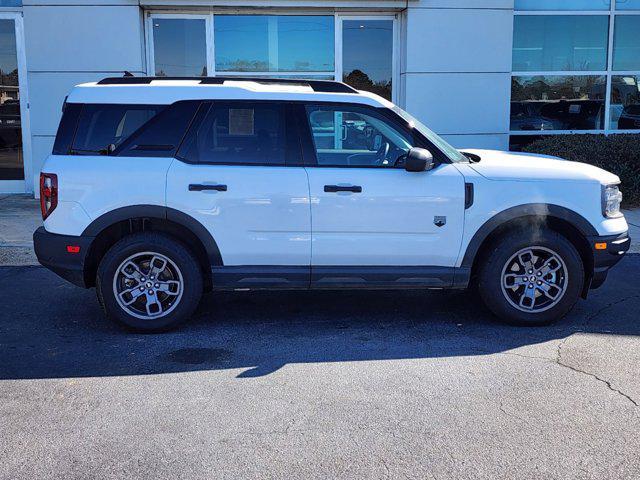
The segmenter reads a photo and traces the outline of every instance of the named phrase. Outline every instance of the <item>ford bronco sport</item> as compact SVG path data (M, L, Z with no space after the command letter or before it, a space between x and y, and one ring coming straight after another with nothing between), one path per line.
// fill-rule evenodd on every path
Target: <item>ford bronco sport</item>
M204 291L270 289L461 289L475 285L488 308L506 322L529 325L547 324L565 315L582 295L604 283L608 271L629 248L628 226L620 210L619 177L593 166L546 157L491 151L458 151L409 114L382 98L334 81L248 78L182 78L122 77L76 86L67 98L53 149L42 169L40 195L44 225L33 234L38 261L75 285L95 288L107 317L142 332L166 330L191 317Z

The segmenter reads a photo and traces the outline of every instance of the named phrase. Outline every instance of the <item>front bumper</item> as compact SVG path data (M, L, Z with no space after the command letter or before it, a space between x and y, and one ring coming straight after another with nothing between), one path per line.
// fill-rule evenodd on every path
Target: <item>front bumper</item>
M590 289L595 289L601 286L606 279L609 269L618 263L629 249L631 241L627 231L621 234L610 236L598 236L588 237L593 254L593 275L590 284Z
M87 288L88 284L85 275L87 261L93 237L60 235L48 232L44 227L40 227L33 233L34 249L38 260L41 264L68 281L76 285Z

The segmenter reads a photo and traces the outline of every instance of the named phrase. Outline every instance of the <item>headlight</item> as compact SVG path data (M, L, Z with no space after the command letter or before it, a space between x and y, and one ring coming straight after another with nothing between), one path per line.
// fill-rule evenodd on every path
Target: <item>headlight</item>
M607 185L603 186L602 203L602 211L604 216L608 218L615 218L621 216L620 207L622 199L622 194L619 189L618 185Z

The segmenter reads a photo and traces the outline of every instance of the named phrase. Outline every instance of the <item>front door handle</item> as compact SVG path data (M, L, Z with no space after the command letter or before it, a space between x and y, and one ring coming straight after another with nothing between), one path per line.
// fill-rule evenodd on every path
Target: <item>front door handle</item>
M339 192L345 192L362 193L362 187L356 185L352 186L332 185L324 185L324 192L328 192L332 193Z
M211 190L220 191L227 191L227 185L217 184L211 185L213 184L189 184L188 190L191 191L207 191Z

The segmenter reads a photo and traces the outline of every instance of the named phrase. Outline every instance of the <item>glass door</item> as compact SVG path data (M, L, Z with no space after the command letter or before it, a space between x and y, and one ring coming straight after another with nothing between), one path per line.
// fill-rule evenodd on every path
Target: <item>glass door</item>
M26 112L25 92L21 87L24 64L22 56L23 52L22 43L22 24L20 14L2 13L0 17L0 193L21 193L32 190L32 179L25 176L29 169L25 157L23 138L24 113Z
M336 50L337 78L358 89L373 92L391 101L397 101L397 85L396 20L394 16L338 16L337 21L338 40Z

